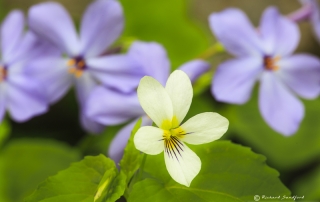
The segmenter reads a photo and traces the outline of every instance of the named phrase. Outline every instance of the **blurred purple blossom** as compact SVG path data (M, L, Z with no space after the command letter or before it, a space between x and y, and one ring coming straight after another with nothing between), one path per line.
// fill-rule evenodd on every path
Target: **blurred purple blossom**
M155 43L135 42L130 48L128 52L128 56L135 68L133 70L138 77L135 81L135 89L130 92L124 93L110 88L98 87L93 91L88 100L86 110L86 115L96 122L106 125L112 125L124 123L124 122L131 121L130 123L120 130L112 142L109 148L109 156L117 162L119 162L123 154L124 147L125 147L134 125L138 118L142 116L142 125L151 125L152 121L146 115L139 103L136 90L141 78L146 75L151 76L159 81L164 86L170 73L170 63L165 49L159 44ZM193 60L184 64L179 68L187 73L191 80L194 81L202 74L208 70L210 66L207 62L200 60Z
M55 55L60 54L58 50L47 43L37 38L33 33L24 31L25 25L25 20L22 12L18 10L12 10L4 20L1 27L1 50L0 73L0 122L2 122L7 108L13 120L20 122L25 121L36 115L41 114L46 112L48 108L48 101L46 95L45 90L38 81L28 75L28 71L26 69L28 63L38 58L50 54Z
M219 65L214 77L212 85L212 92L216 99L223 102L238 104L242 104L248 101L250 97L252 89L256 81L260 80L259 99L259 106L262 116L271 127L278 132L285 135L290 135L296 132L304 115L304 107L300 100L296 98L296 94L307 99L312 99L317 97L320 91L320 62L318 58L308 54L301 54L291 55L298 44L300 36L298 28L296 24L288 19L280 15L276 8L270 6L263 14L258 31L253 27L244 13L237 9L227 9L219 13L213 13L209 19L211 28L218 40L222 42L226 50L237 57Z
M320 12L318 2L315 0L299 0L299 1L302 5L302 7L296 11L288 15L288 18L292 20L292 21L299 22L304 20L308 20L311 22L313 29L315 35L319 43L320 41Z
M308 20L313 17L311 16L314 15L314 9L317 10L316 5L317 7L317 3L316 0L299 0L299 1L302 5L302 7L295 11L287 15L287 17L291 20L295 22L299 22L301 21Z
M119 2L115 0L97 0L89 5L83 16L80 27L80 32L78 35L71 18L65 9L59 3L53 2L46 2L31 7L29 11L29 23L30 29L42 38L47 40L60 49L64 54L57 57L52 56L43 58L31 64L30 69L31 73L42 79L47 89L49 97L51 103L55 102L63 96L67 92L71 85L75 85L76 91L80 106L81 122L84 128L93 133L98 133L102 131L104 126L88 118L84 113L84 109L86 100L92 90L101 83L108 88L116 89L123 92L129 92L133 90L136 84L131 82L135 75L131 74L132 65L125 55L120 54L116 55L106 55L105 51L119 36L123 29L123 13L122 8Z

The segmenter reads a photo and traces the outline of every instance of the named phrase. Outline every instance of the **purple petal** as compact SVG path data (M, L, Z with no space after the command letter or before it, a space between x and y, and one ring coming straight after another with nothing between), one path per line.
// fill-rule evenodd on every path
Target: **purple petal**
M117 133L115 137L112 141L109 147L108 153L110 158L112 159L118 164L122 158L123 154L129 138L134 127L138 119L135 119L135 120L131 122L125 126ZM142 122L141 126L151 126L152 124L152 120L146 116L142 116Z
M258 34L253 26L252 26L247 17L240 9L229 8L221 12L211 14L209 18L209 22L211 29L217 38L225 47L228 51L234 55L238 56L261 55L263 50L261 41L258 36Z
M284 17L280 15L279 11L274 7L270 7L265 10L262 16L259 29L264 42L264 47L267 55L278 55L283 56L290 55L295 49L299 43L300 35L298 27L295 23Z
M131 46L128 52L128 55L134 59L140 66L143 69L142 76L147 76L145 75L151 76L161 83L163 85L165 85L169 75L170 71L170 63L165 49L160 44L153 42L149 43L141 42L134 42Z
M138 84L143 75L139 66L136 62L126 55L110 55L112 56L107 56L96 58L91 58L86 61L90 71L94 77L106 86L128 93L137 88Z
M105 126L94 121L89 118L82 112L80 116L80 121L83 128L85 130L93 134L98 134L102 133L105 127Z
M7 63L12 60L12 55L15 55L15 52L19 44L22 37L25 23L24 21L24 17L22 12L18 10L14 10L9 13L9 14L5 19L2 24L1 29L1 45L3 62Z
M36 115L38 115L46 112L48 108L47 105L47 101L45 91L42 87L42 85L35 81L35 80L22 75L9 75L7 82L8 82L7 86L8 100L7 104L11 116L15 121L22 122L27 120Z
M252 89L258 77L263 70L262 64L262 60L259 58L240 58L227 61L219 65L214 77L211 90L215 98L219 101L238 104L242 104L246 102L249 98L251 94Z
M6 89L7 91L6 84L2 83L0 83L0 123L2 123L6 110L7 101L6 97L7 99L7 94Z
M309 1L310 7L312 7L311 21L313 28L315 34L318 41L319 43L320 41L320 13L319 6L318 2L314 0L315 1Z
M261 81L259 96L259 106L262 116L269 125L276 131L284 135L291 135L295 133L299 127L301 121L304 115L304 107L300 100L293 96L283 83L273 74L273 72L266 71L262 74Z
M29 11L29 25L30 29L40 36L49 41L59 48L60 50L69 54L69 56L77 56L79 53L79 44L78 37L76 33L74 25L68 13L59 3L53 2L45 2L32 6Z
M95 121L105 125L113 125L122 123L145 114L140 105L137 96L136 91L129 94L125 94L100 86L95 88L88 98L86 105L86 110L85 112L88 117Z
M57 101L67 92L71 85L73 81L73 75L68 73L67 64L66 60L59 57L42 57L35 60L31 61L26 68L26 72L29 76L38 80L45 86L49 102L49 103L53 103Z
M181 66L180 65L179 69L185 72L189 77L190 78L191 82L195 82L200 76L209 70L210 66L210 64L202 60L192 60L192 61L185 63Z
M299 0L300 2L303 6L298 9L287 15L287 18L290 19L290 20L298 23L299 22L304 21L309 19L313 13L313 9L314 4L313 2L317 3L316 2L316 0Z
M29 31L27 32L26 32L16 50L15 53L13 53L11 57L12 61L9 61L9 63L20 62L27 62L31 60L37 59L41 57L51 56L55 56L57 57L61 55L60 51L54 46L46 41L42 40L39 38L33 33Z
M296 93L300 96L307 99L314 99L319 95L320 91L320 60L316 57L311 55L305 54L298 54L285 58L281 59L278 63L279 67L279 75L288 86Z
M122 8L119 2L115 0L96 0L88 7L83 17L81 27L81 36L82 50L84 55L88 57L96 56L102 54L104 50L108 47L118 38L121 33L123 29L123 15Z
M94 79L90 73L91 72L84 71L86 72L83 72L82 76L76 79L75 81L76 91L78 99L80 106L81 115L80 116L81 123L83 128L88 131L92 133L100 133L104 130L104 126L96 122L90 118L86 116L85 112L87 111L86 108L87 104L86 104L90 94L93 90L95 88L98 86L98 82Z
M82 108L86 106L86 102L90 94L93 90L94 88L98 86L98 82L94 79L90 73L91 72L84 71L81 77L77 78L75 81L76 91L78 100L81 107Z

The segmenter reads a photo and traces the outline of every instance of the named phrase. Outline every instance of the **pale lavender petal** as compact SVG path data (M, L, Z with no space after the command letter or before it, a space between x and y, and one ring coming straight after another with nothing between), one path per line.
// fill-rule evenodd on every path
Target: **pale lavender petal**
M55 46L47 41L40 38L32 32L28 31L24 36L21 43L20 47L18 47L22 50L20 50L21 54L27 55L28 56L28 60L37 59L41 57L48 57L46 56L54 57L52 56L58 57L62 55L61 51Z
M70 16L63 6L58 3L54 2L45 2L32 6L29 11L29 19L28 17L29 24L29 28L41 37L42 37L49 41L58 47L60 50L69 54L69 56L77 56L80 52L78 37L74 25Z
M229 52L236 56L243 56L262 55L263 49L262 44L257 32L250 22L245 14L239 9L230 8L220 12L211 14L209 18L209 22L211 29L217 38L225 47Z
M115 137L110 144L108 151L108 153L109 157L115 161L118 164L122 158L124 151L125 148L127 144L128 140L135 125L138 120L139 119L136 119L134 120L125 126L117 133ZM141 126L151 126L152 124L152 120L145 115L146 116L142 116L142 122Z
M6 82L8 82L7 87L8 100L7 103L10 114L13 120L20 122L26 121L32 117L46 112L48 108L48 103L46 97L45 91L42 85L34 80L23 75L16 75L10 76L10 74Z
M279 36L280 31L279 33L278 23L280 16L277 9L273 7L268 7L264 12L261 18L260 26L259 27L259 31L262 37L263 37L264 43L265 51L267 55L273 55L273 53L277 44L277 40Z
M90 95L87 101L85 114L91 119L99 123L106 125L113 125L123 123L129 120L140 116L145 114L141 107L135 91L126 94L100 86L94 89Z
M6 111L7 99L7 91L6 93L7 88L5 83L0 83L0 123L2 122Z
M214 76L211 91L215 98L219 101L237 104L242 104L246 102L249 98L251 94L252 89L259 76L263 70L262 59L253 57L254 58L242 58L230 60L220 64Z
M262 116L267 123L276 131L284 135L291 135L295 133L299 127L301 121L304 115L304 107L300 100L296 98L282 82L275 76L273 72L266 71L262 74L259 95L259 106Z
M93 90L94 88L98 86L98 82L94 79L90 73L91 72L84 71L81 77L77 78L75 78L75 84L77 96L80 106L81 104L81 108L82 108L86 106L86 102L90 94Z
M138 85L140 80L143 76L143 72L141 71L141 67L131 58L126 55L122 55L118 54L120 55L115 55L107 56L96 58L91 58L86 60L90 73L99 81L104 85L111 88L117 89L123 92L130 92L135 89L136 89Z
M84 129L92 133L99 133L103 131L104 126L98 123L86 116L85 112L86 110L87 104L86 104L90 94L93 90L95 88L98 86L98 82L94 79L90 73L91 72L84 71L80 78L75 78L75 84L78 101L81 109L80 110L80 118L82 126Z
M300 37L300 33L298 27L295 23L291 21L287 18L282 16L279 12L275 7L270 7L265 10L261 19L259 30L263 39L265 51L266 55L278 56L285 56L289 55L294 51L297 46L299 42Z
M309 2L311 8L312 6L312 12L311 17L310 17L314 32L319 43L320 41L320 11L318 2L314 0L310 1Z
M317 57L307 54L295 54L297 55L290 56L286 58L281 59L278 63L279 67L279 75L282 80L296 93L300 96L307 99L314 99L319 95L320 91L320 61Z
M29 54L33 55L32 54L33 49L31 49L31 44L34 43L35 43L35 38L32 37L27 33L20 37L19 43L9 55L9 56L4 58L4 63L8 66L12 66L12 64L17 63L25 64L23 63L29 58ZM26 39L28 40L25 40Z
M209 70L210 66L210 64L202 60L192 60L192 61L185 63L181 66L180 65L179 69L185 72L189 77L190 78L191 82L195 82L200 76Z
M23 35L24 26L25 26L24 18L23 13L19 10L14 10L9 13L9 14L5 19L2 24L1 27L1 43L2 59L4 63L7 63L12 60L12 55L15 55L15 52L18 46Z
M59 57L42 57L35 60L31 61L26 68L26 72L29 76L38 80L45 86L49 103L53 103L57 101L67 92L71 85L73 81L73 75L68 73L67 61Z
M295 22L300 22L309 19L313 13L313 2L316 2L316 0L300 0L300 2L303 6L295 11L287 15L287 18Z
M11 59L7 64L18 62L22 62L24 63L29 61L30 60L37 59L41 57L52 56L60 57L61 53L57 48L50 43L37 37L33 32L27 31L21 39L20 43L17 47L14 53L12 53L11 58Z
M85 130L93 134L98 134L102 133L105 127L105 126L94 121L89 118L82 112L80 116L80 121L83 128Z
M134 42L131 46L128 52L128 55L134 59L139 65L143 70L142 75L143 76L150 76L154 78L158 81L163 85L165 85L169 75L170 71L170 63L165 49L160 44L153 42L148 43L144 42L141 42L137 41L139 42Z
M119 2L115 0L96 0L88 7L83 17L81 27L80 33L81 33L82 54L88 57L97 56L101 54L118 38L122 31L124 22L122 8Z

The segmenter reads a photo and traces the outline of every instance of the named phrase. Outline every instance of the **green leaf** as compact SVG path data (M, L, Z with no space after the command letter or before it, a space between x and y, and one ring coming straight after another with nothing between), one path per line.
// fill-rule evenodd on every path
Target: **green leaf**
M265 162L265 157L255 154L248 148L225 141L218 141L203 145L190 146L200 158L202 162L201 171L192 182L189 188L179 184L170 177L166 169L164 161L163 153L155 156L148 156L145 167L145 172L149 173L146 175L144 180L140 181L133 186L133 190L129 198L128 202L138 202L151 201L155 202L170 201L186 201L209 202L213 201L226 202L253 201L255 195L277 196L280 195L290 195L290 191L282 184L278 177L279 173L275 170L267 166Z
M320 101L319 99L312 101L304 101L305 109L305 116L297 133L289 137L286 137L276 132L268 126L262 117L258 108L258 102L256 92L247 104L240 106L233 106L230 110L230 126L237 132L236 136L237 140L253 148L253 150L265 155L268 159L268 163L282 171L291 170L305 164L310 162L315 159L320 155L320 126L318 122L320 111ZM307 145L307 149L298 149L300 145Z
M80 159L80 154L66 145L65 144L50 140L30 139L18 139L9 141L0 153L0 165L1 169L0 176L0 194L1 202L19 202L23 201L23 198L32 193L39 183L46 179L48 176L56 174L59 171L68 167L70 163Z
M188 1L182 0L162 0L158 1L142 0L121 0L121 4L123 5L125 17L125 31L122 38L131 38L133 37L145 41L155 41L161 43L165 47L168 52L168 54L174 68L183 63L194 58L206 49L209 45L208 38L198 26L189 19L186 11L188 10Z
M136 149L133 140L135 134L141 126L142 120L141 118L140 118L135 125L131 133L131 135L128 141L126 148L124 149L124 153L123 157L120 162L120 167L121 169L127 177L127 182L128 184L131 178L138 169L140 165L142 156L140 151Z
M320 188L319 190L320 184L320 167L319 165L316 169L309 173L301 177L295 182L292 191L293 189L293 193L298 196L305 196L304 199L307 200L319 200L320 198Z
M40 184L35 192L24 201L29 202L70 202L80 201L83 202L90 202L94 201L99 202L103 201L112 202L118 199L123 194L125 187L125 174L119 174L114 162L110 159L102 155L85 157L82 161L72 164L69 168L58 173L57 175L50 177L44 182Z
M1 147L5 141L9 136L10 132L10 127L8 123L6 122L8 121L3 121L0 125L0 149Z
M96 193L94 198L94 202L113 202L120 198L123 194L127 183L126 182L126 176L123 172L117 173L116 171L118 170L111 169L111 171L107 171L99 184L97 193Z

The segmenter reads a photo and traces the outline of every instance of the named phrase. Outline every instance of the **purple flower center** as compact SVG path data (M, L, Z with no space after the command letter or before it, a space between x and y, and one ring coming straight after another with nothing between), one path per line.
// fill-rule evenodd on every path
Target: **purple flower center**
M72 59L70 59L67 63L67 64L70 68L69 69L69 73L74 74L76 78L78 78L82 76L83 72L87 67L84 59L82 58L84 57L76 57Z
M4 81L5 80L6 80L8 74L7 67L3 66L0 66L0 82Z
M275 71L279 69L279 66L276 64L277 62L280 58L278 57L264 56L263 62L264 66L265 69L271 71Z

